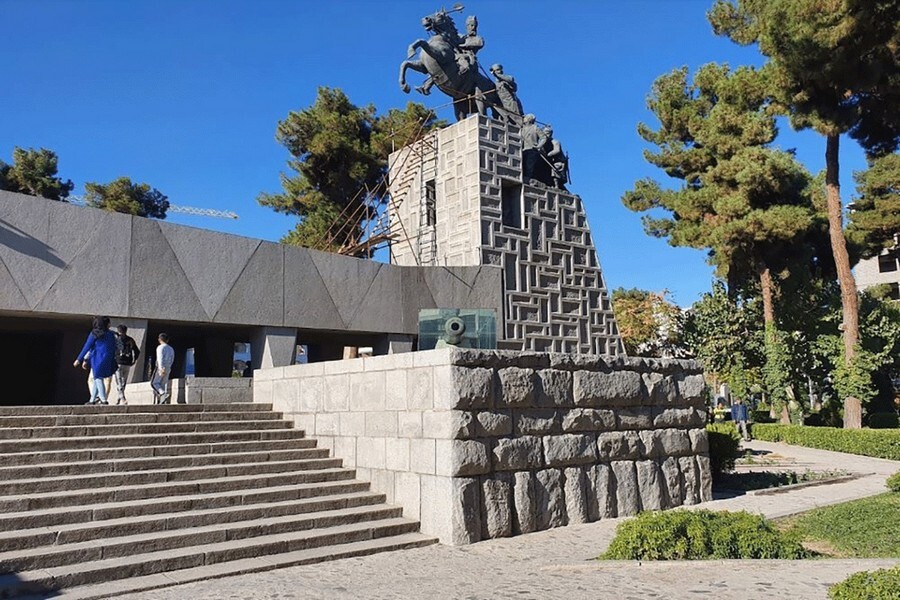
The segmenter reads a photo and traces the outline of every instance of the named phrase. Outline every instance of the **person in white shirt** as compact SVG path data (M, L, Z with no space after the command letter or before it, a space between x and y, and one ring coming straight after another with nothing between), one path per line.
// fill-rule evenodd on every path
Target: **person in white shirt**
M151 386L154 392L154 404L168 404L170 400L169 380L171 373L171 369L174 362L175 354L174 350L168 343L168 335L165 333L160 333L158 337L159 344L156 351L156 365L153 376L151 380Z

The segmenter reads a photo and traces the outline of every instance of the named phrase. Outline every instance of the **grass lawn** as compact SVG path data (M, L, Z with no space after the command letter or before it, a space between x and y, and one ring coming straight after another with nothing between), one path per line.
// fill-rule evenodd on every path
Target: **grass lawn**
M846 558L900 558L900 493L887 493L833 506L821 508L796 516L778 520L774 523L780 529L798 534L804 546L826 556Z

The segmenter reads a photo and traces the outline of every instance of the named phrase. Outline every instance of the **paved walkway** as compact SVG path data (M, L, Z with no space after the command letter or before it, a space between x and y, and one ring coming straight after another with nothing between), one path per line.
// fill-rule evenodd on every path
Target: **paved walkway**
M900 559L872 560L751 561L698 561L645 563L591 560L607 548L620 518L458 547L439 546L206 581L132 595L133 600L191 599L214 598L223 600L304 599L457 599L461 600L555 598L568 600L618 598L691 598L704 595L721 598L759 598L826 599L828 586L854 572L897 565ZM883 492L886 477L900 469L900 462L883 460L757 441L747 446L778 461L782 468L849 471L863 475L853 481L791 490L775 494L742 496L705 503L701 507L722 510L748 510L773 518Z

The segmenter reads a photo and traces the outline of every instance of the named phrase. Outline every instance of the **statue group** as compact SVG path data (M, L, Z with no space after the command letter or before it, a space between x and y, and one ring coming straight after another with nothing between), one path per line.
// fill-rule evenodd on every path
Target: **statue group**
M478 63L477 54L485 45L484 39L478 34L478 21L474 15L466 18L466 33L460 35L450 14L462 11L463 7L458 4L448 11L443 9L422 19L422 25L432 37L417 40L409 46L407 59L401 63L399 82L404 93L411 91L405 75L409 69L427 75L423 84L414 89L427 96L434 86L452 99L456 119L461 120L474 113L487 115L489 109L493 118L520 125L523 144L523 178L526 183L539 182L562 189L569 180L568 160L558 140L553 138L551 126L538 127L534 114L525 115L517 94L518 88L514 78L505 73L501 64L494 64L490 67L491 79Z

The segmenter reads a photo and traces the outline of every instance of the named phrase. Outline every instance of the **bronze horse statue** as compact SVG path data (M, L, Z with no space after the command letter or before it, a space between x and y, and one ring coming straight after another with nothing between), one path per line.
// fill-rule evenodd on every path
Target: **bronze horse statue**
M464 60L461 68L459 47L461 38L450 14L442 9L436 13L423 17L422 22L425 29L433 35L427 40L420 39L413 42L409 47L407 59L400 66L399 84L404 93L409 93L410 87L406 81L406 73L408 69L429 75L433 82L440 90L453 99L454 110L457 120L462 120L472 113L477 112L482 115L486 115L489 106L496 115L494 107L500 105L494 82L480 71L477 61L474 56L468 57L468 69ZM427 94L427 86L417 87L417 91ZM412 60L417 50L421 50L418 60Z

